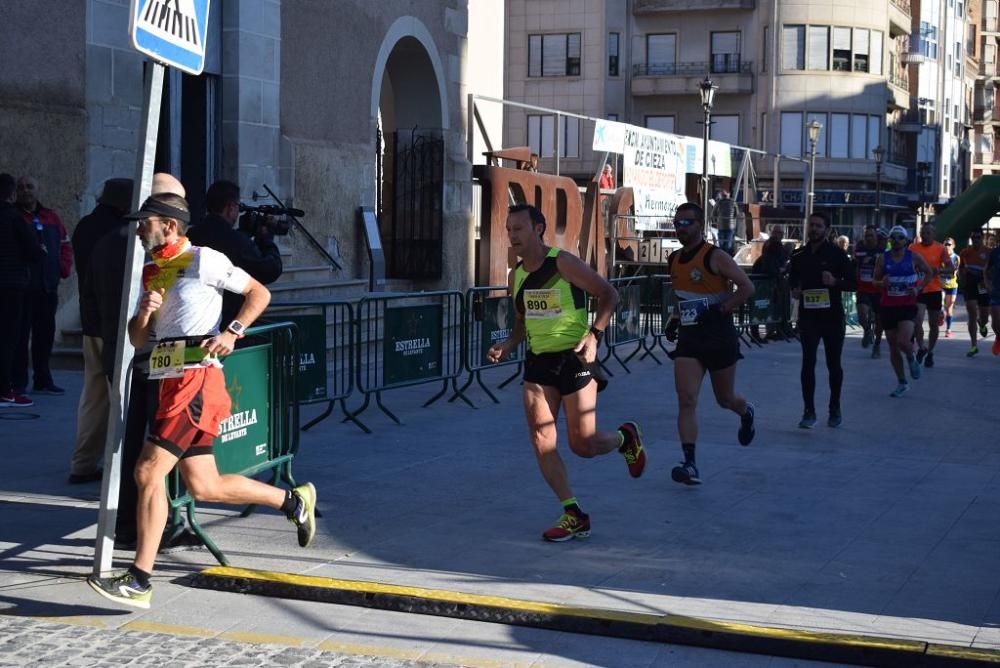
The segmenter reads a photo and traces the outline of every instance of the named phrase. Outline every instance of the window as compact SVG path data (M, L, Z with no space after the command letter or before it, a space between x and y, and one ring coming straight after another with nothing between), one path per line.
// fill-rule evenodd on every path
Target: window
M710 131L710 139L726 143L732 145L740 145L739 130L739 115L713 115Z
M866 29L860 29L854 28L854 71L859 72L869 72L869 43L870 31Z
M768 38L769 29L768 26L764 26L763 30L761 62L762 63L761 72L763 73L767 73L769 47Z
M740 51L740 32L712 32L711 37L711 73L739 73L741 56Z
M647 115L645 118L645 127L656 131L674 134L675 122L675 117L671 115Z
M646 61L648 74L674 74L676 70L676 34L649 34L646 38Z
M780 139L781 137L780 153L792 156L800 156L803 154L802 147L803 125L802 127L802 114L799 112L781 112L781 118Z
M829 154L831 158L848 158L849 136L849 114L844 114L834 113L830 115Z
M576 33L562 34L529 35L529 53L528 57L529 67L528 77L571 76L579 76L580 72L581 33Z
M954 52L955 53L954 60L955 67L954 72L956 77L961 77L962 75L961 68L962 70L962 46L961 42L955 43Z
M814 121L818 122L821 126L816 146L816 153L817 157L826 157L827 153L826 149L827 125L828 125L826 113L807 113L806 137L808 140L808 127Z
M920 43L922 54L933 60L937 60L937 27L926 22L921 22L920 33Z
M554 132L554 115L530 115L527 117L528 123L528 144L534 152L543 158L553 157L555 141ZM561 132L560 139L561 145L560 156L564 158L574 158L579 157L579 119L573 117L561 116Z
M620 116L616 113L609 113L606 118L610 121L618 122Z
M867 132L867 116L862 114L852 114L851 119L850 158L855 159L865 159L868 157L866 148Z
M829 70L829 28L824 26L808 26L808 45L806 67L811 70Z
M794 25L792 26L784 26L782 37L782 65L785 70L801 70L805 69L805 25Z
M612 32L608 36L608 76L619 77L620 69L619 65L620 61L620 33Z
M883 75L883 33L879 31L871 31L870 52L870 62L869 73L879 75Z
M868 136L867 157L874 158L872 151L877 147L881 145L881 130L883 123L883 119L878 116L868 116Z
M833 27L833 70L838 71L851 71L851 28Z

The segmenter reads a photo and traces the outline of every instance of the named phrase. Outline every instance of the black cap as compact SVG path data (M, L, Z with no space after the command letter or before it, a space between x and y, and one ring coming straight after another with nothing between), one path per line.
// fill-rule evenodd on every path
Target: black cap
M140 220L156 216L158 216L177 219L185 223L190 223L190 212L186 209L175 207L160 200L155 195L146 199L138 211L134 212L125 217L129 220Z
M133 180L128 178L112 178L105 181L98 202L105 205L110 206L120 211L127 211L131 204L133 185Z

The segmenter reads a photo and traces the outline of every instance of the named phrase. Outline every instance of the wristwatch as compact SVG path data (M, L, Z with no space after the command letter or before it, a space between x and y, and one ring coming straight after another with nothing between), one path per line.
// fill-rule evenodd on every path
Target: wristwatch
M233 319L229 324L226 330L234 334L239 338L241 338L245 335L245 331L246 327L240 321Z
M593 326L591 326L589 331L595 338L598 343L601 343L605 331L600 330Z

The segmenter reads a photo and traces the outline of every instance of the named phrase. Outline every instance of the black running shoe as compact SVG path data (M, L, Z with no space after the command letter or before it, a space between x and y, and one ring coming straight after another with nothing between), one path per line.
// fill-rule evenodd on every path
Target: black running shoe
M672 469L671 477L676 482L692 486L702 484L697 467L693 464L687 463L682 463Z
M152 586L143 587L130 572L127 571L119 575L105 578L100 578L93 576L88 577L87 582L96 592L110 600L127 605L143 609L149 609L150 605Z
M924 360L928 353L928 350L924 349L918 349L916 355L916 359L918 363L923 363Z
M753 404L747 403L746 407L747 411L741 418L741 425L738 434L739 443L744 446L748 446L753 441L755 434L754 418L755 410Z
M924 360L924 364L925 368L933 368L934 364L934 359L933 352L928 352Z
M815 411L805 411L803 416L798 425L799 429L812 429L815 425L817 421L817 417Z
M827 426L831 428L837 428L842 424L843 420L841 411L838 409L831 409L828 417Z

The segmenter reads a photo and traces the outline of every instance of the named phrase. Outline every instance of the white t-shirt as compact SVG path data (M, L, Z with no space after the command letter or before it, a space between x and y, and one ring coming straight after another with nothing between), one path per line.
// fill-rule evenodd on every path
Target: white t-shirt
M241 294L246 290L251 277L243 270L234 266L224 254L207 247L191 246L161 267L151 261L143 267L143 285L146 290L164 289L162 306L151 316L150 341L187 337L218 335L221 316L223 290Z

